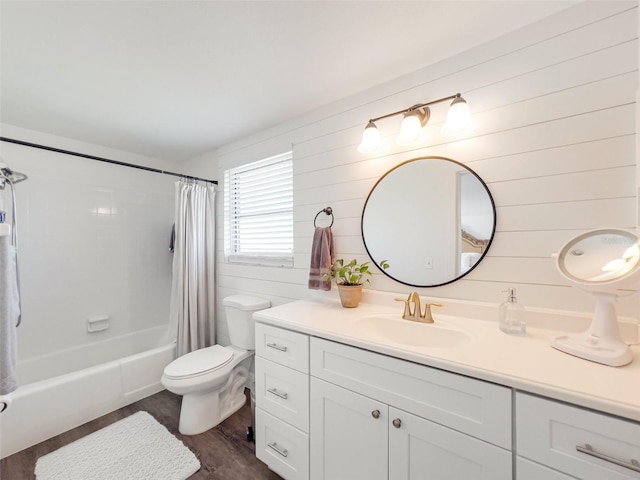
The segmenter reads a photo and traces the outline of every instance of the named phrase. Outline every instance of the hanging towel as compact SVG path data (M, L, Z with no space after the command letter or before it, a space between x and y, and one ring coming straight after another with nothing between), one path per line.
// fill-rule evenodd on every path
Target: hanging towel
M316 227L312 242L312 246L308 287L310 289L323 290L327 291L331 289L331 283L326 281L324 277L331 267L334 261L335 249L331 227Z
M17 388L15 373L17 353L17 325L20 312L19 303L16 271L15 250L11 243L10 235L0 236L0 395L8 394Z

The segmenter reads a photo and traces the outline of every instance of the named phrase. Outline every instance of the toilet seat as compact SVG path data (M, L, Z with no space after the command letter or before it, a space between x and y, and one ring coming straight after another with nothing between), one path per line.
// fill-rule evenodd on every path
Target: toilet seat
M232 361L233 357L233 350L219 345L216 345L191 352L178 358L165 367L164 372L164 376L170 379L184 379L191 378L207 374L219 369Z

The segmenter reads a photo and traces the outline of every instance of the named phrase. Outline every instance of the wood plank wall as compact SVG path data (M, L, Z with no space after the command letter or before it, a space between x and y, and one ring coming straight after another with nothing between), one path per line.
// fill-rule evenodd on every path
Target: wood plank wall
M526 306L592 312L594 301L590 296L567 285L556 271L550 255L559 250L566 240L586 230L603 227L635 228L638 216L635 125L638 53L637 1L580 4L501 38L333 104L220 149L205 160L194 161L191 167L202 172L217 164L218 179L226 168L281 153L294 146L294 178L295 266L291 269L224 264L222 233L222 193L219 202L218 298L241 292L271 298L275 305L316 294L306 289L314 215L325 206L333 206L335 216L334 233L339 257L367 259L360 231L360 217L366 196L378 178L394 165L417 156L434 155L457 159L478 173L486 181L497 206L497 229L494 242L482 263L464 279L442 287L417 289L421 295L501 303L507 286L517 287L520 301ZM394 139L399 127L399 117L377 123L389 147L381 155L363 155L356 151L366 119L461 91L473 111L475 128L468 136L454 141L439 134L446 114L446 105L433 106L427 142L414 148L396 146ZM372 280L372 289L404 293L413 290L377 272ZM619 315L640 317L640 300L637 296L619 301ZM220 324L220 337L226 337L226 327Z

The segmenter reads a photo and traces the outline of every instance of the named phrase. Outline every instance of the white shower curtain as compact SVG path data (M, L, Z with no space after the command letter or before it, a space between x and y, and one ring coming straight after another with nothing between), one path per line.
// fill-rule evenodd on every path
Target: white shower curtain
M171 327L177 330L177 355L179 356L204 347L215 344L215 288L214 284L215 254L215 186L208 184L204 186L191 181L181 179L176 185L175 237L174 250L170 322Z

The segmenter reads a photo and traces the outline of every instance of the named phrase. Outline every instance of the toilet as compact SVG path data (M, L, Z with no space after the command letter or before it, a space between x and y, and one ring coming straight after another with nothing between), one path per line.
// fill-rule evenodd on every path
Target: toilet
M204 432L217 425L243 406L246 400L244 390L255 347L255 342L253 313L270 307L270 301L246 295L233 295L223 299L231 345L227 346L216 345L200 349L181 356L165 367L161 380L164 387L171 392L183 396L179 422L179 433L186 435L195 435Z

